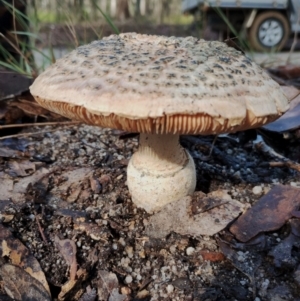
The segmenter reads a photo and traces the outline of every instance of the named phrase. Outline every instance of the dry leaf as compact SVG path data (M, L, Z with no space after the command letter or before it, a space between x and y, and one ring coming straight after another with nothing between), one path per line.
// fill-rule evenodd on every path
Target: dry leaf
M255 203L253 207L249 209L242 215L231 225L230 230L239 241L246 242L258 234L264 232L277 230L283 226L287 220L292 217L293 213L300 205L300 189L289 186L277 185L271 189L268 193Z
M79 168L66 171L61 174L61 178L65 179L67 179L60 184L61 185L57 185L52 189L51 194L51 198L53 198L53 200L57 201L57 199L61 199L62 196L66 196L66 200L69 202L75 202L80 195L81 191L82 191L82 187L81 183L90 177L91 173L94 170L91 168L87 168L83 167L85 168Z
M275 68L273 68L269 70L271 73L276 75L284 79L292 79L299 78L300 76L300 66L296 65L288 64L287 65L279 66Z
M1 116L2 116L1 118L4 124L4 125L11 124L15 124L21 122L24 115L23 111L16 107L10 107L6 106L7 110L0 110L2 111ZM4 133L5 133L5 131L1 131Z
M13 71L9 71L5 70L0 72L0 100L11 98L20 94L28 90L33 80L29 78L17 73Z
M0 103L0 120L4 118L5 118L6 115L8 111L8 108L6 104L4 103Z
M294 107L289 109L285 114L275 121L264 126L263 127L264 129L275 132L285 132L297 129L300 127L300 103Z
M12 161L8 162L9 172L8 170L9 175L13 177L17 176L20 177L24 177L33 174L36 170L36 163L32 162L28 160L19 160L17 161Z
M19 179L19 181L13 183L13 187L12 191L10 190L6 195L10 194L9 195L9 199L10 197L15 203L19 204L23 204L26 200L26 193L29 186L29 185L33 186L37 183L40 183L44 178L45 182L44 184L43 182L43 186L48 183L48 176L50 173L48 169L42 167L33 174L29 176ZM6 188L2 187L3 183L1 181L0 184L0 192L1 190Z
M0 174L0 201L2 201L7 200L12 198L13 194L13 188L14 184L13 180L4 175L2 177Z
M39 281L46 291L50 294L49 287L45 276L38 262L33 255L31 255L29 251L18 239L14 238L10 231L2 225L0 223L0 241L1 245L0 250L0 257L8 257L13 265L19 266L25 271L32 277Z
M241 260L239 252L231 247L230 245L225 242L218 240L218 244L222 252L228 260L232 261L231 262L235 267L249 278L255 289L255 284L254 286L255 279L254 274L255 276L255 272L260 265L262 256L261 254L256 254L256 256L252 256L254 255L250 253L243 253L244 255Z
M24 153L18 150L11 149L6 147L1 147L0 150L0 157L11 158L18 158L22 159L27 156L29 156L27 153L27 155Z
M42 300L45 301L52 300L48 292L45 288L41 283L41 282L36 279L26 272L20 267L9 264L5 264L0 267L0 274L3 283L3 287L5 291L13 300L22 301Z
M11 200L0 200L0 221L2 221L2 223L7 223L11 221L13 219L16 212L17 211L13 208L14 206L12 205L14 205ZM1 182L1 178L0 180Z
M81 297L78 301L95 301L96 297L97 297L97 293L95 289L91 289L91 287L89 286L87 286L86 291Z
M98 294L98 299L101 300L107 300L114 289L118 289L119 287L118 279L116 275L116 274L103 270L99 270L98 273L98 280L97 284Z
M9 138L5 138L7 139L0 140L0 148L7 148L20 151L24 153L27 149L27 148L30 143L30 142L28 139L24 138L17 138L19 139L13 138L15 139Z
M300 237L296 235L299 234L300 228L300 220L296 219L292 219L290 222L291 228L291 233L277 245L269 252L269 255L273 257L274 263L277 268L279 268L283 267L289 269L294 269L294 268L298 262L297 258L292 256L292 249L295 244L299 245L300 239Z
M77 250L75 242L69 239L60 240L56 235L55 237L55 242L56 246L64 258L67 263L70 267L70 280L75 280L77 269L77 265L76 254Z
M84 232L88 235L94 240L98 241L99 240L103 240L102 235L103 237L102 228L97 225L89 223L82 222L78 224L76 223L74 223L74 230L76 230L82 233L83 232Z
M123 301L127 300L127 296L125 295L120 294L117 288L114 288L111 293L109 297L108 301Z
M66 299L70 300L74 300L74 298L73 294L77 292L80 285L81 287L82 283L82 282L86 280L88 276L88 275L85 269L81 269L81 268L77 271L76 275L76 279L67 281L61 288L61 290L58 296L58 300L60 301L64 301Z
M90 179L90 185L92 190L94 194L99 194L101 192L101 188L102 188L100 183L98 179L94 176L91 176Z
M182 198L165 206L157 213L150 217L148 225L145 230L148 235L155 238L163 238L171 232L173 231L183 235L188 235L196 237L202 235L214 235L223 229L235 218L243 211L244 206L239 202L231 199L231 197L224 191L219 191L208 194L207 196L210 200L215 199L216 201L213 207L206 206L205 197L200 193L199 204L203 198L204 206L199 208L200 213L197 212L198 210L192 202L192 198L189 196Z
M10 106L14 106L22 110L26 115L31 116L41 116L46 118L46 114L47 115L49 111L41 107L40 105L33 101L29 101L25 99L19 98L18 101L14 101L9 103Z
M293 99L299 95L300 91L300 90L293 86L281 86L281 88L289 101L293 100Z

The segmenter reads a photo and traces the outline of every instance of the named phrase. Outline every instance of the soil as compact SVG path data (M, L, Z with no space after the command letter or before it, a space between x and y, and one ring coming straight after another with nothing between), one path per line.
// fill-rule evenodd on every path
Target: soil
M52 300L199 300L279 300L298 300L300 280L296 270L300 260L300 238L296 237L287 262L278 267L270 252L290 235L291 227L289 222L279 229L260 234L254 243L244 243L237 241L227 228L213 236L201 236L193 237L172 232L163 239L152 238L145 233L150 216L131 202L126 183L126 168L128 160L137 148L138 138L117 131L84 125L27 128L28 136L17 140L11 140L14 149L22 150L23 158L0 157L0 175L15 185L27 178L32 182L26 184L18 199L6 198L0 208L4 227L12 233L14 238L20 241L38 261L50 287ZM234 199L250 207L276 184L300 186L299 173L288 167L271 167L267 164L275 158L261 151L254 143L257 133L253 131L219 137L209 157L214 137L187 136L181 137L181 144L185 146L194 158L197 170L197 191L207 192L225 190ZM72 254L75 258L76 284L70 288L65 287L74 274L59 242L74 242ZM290 147L290 141L285 141L284 150L295 160L299 153ZM12 300L7 295L0 275L0 300ZM12 258L3 255L0 264L10 263ZM44 174L37 179L33 178L40 170ZM4 216L12 217L5 221ZM61 290L67 291L63 296Z

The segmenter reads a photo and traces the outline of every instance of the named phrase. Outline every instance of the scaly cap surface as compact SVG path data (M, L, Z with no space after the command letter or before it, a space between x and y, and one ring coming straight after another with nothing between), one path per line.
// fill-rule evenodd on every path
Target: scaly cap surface
M39 76L31 87L31 93L42 106L72 119L78 119L90 124L121 129L132 132L194 134L212 134L242 130L260 126L277 118L288 109L288 102L279 85L262 69L239 51L220 42L209 42L191 37L182 38L126 33L118 36L114 35L78 48L59 60Z

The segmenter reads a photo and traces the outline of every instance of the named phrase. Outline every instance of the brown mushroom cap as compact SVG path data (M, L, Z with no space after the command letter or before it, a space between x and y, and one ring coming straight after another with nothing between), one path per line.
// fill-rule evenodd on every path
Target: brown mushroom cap
M90 124L136 132L153 133L200 134L212 134L237 131L260 126L276 119L288 109L288 102L279 85L270 78L266 72L239 51L220 42L209 42L191 37L183 38L145 35L126 33L128 34L114 35L78 48L56 62L38 77L30 89L32 94L42 106L72 119L78 119Z

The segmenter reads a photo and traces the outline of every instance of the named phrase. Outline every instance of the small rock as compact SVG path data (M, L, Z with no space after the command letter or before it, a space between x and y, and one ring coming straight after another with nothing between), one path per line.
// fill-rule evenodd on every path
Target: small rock
M191 247L188 247L186 250L186 254L189 256L193 254L195 252L195 248Z
M117 288L113 288L108 300L109 301L123 301L127 300L127 296L122 294L119 294L118 290Z
M33 220L35 219L35 215L34 214L30 214L29 217L32 221Z
M175 254L176 250L176 245L172 245L169 250L171 250L169 251L173 254Z
M142 289L144 290L138 292L136 296L138 299L142 299L146 298L149 294L149 290L148 292L146 289Z
M144 258L146 257L145 250L144 249L139 252L139 257Z
M236 171L233 175L233 177L238 178L242 177L241 176L241 172L240 171Z
M252 190L253 194L258 195L262 193L262 191L263 191L261 186L255 186L255 188L254 186Z
M262 282L261 287L259 291L260 296L264 297L267 296L268 293L267 292L268 286L269 288L270 281L267 279L266 279Z
M174 290L174 286L170 284L167 286L167 291L168 293L172 293Z
M126 244L126 243L123 237L122 236L119 240L119 243L123 246L127 245Z
M241 256L238 256L237 260L240 262L244 262L245 261L245 257L240 255Z
M125 250L129 258L132 258L133 256L133 247L131 246L127 246L126 245Z
M121 293L124 295L130 295L131 293L131 289L129 287L125 286L121 288Z
M126 276L125 281L128 285L130 283L134 280L133 279L131 275L127 275L129 276Z
M123 178L123 175L122 174L120 175L115 179L119 180Z

